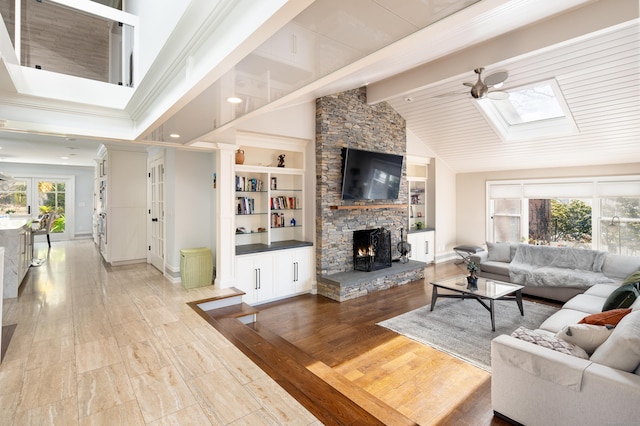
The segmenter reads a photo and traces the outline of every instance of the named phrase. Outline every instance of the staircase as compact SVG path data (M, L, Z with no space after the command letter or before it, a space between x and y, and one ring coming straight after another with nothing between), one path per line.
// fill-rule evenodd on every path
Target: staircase
M245 325L255 323L259 310L243 302L242 297L245 293L235 288L231 288L231 293L196 302L197 307L208 314L211 318L216 319L229 318L238 320Z

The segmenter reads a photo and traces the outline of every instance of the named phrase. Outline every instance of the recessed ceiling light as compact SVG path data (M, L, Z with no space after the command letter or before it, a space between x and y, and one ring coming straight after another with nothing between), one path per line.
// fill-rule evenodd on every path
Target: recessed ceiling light
M242 99L241 99L237 97L229 97L228 99L227 97L227 102L234 104L237 104L242 103Z
M180 134L175 133L171 133L169 136L172 138L180 138Z
M70 158L66 156L61 156L63 157L59 157L64 160L68 160Z
M414 99L411 97L407 97L409 96L403 98L405 102L412 102Z

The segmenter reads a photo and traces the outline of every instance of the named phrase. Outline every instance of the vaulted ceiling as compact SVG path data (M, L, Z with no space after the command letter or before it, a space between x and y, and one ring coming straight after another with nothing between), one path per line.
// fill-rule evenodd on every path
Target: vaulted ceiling
M194 84L183 97L168 105L156 121L138 130L139 139L153 140L159 129L180 128L191 137L175 146L220 141L228 130L266 112L310 101L322 96L368 84L369 103L387 101L406 119L408 129L425 144L425 152L433 153L457 172L640 162L638 143L640 132L640 46L638 3L634 0L567 0L543 3L538 0L501 0L428 2L441 6L440 11L456 4L467 7L449 17L436 16L436 23L418 17L425 3L421 1L359 0L344 2L333 0L295 0L288 3L288 7L298 6L302 12L293 18L295 25L314 37L308 54L316 58L314 69L286 77L291 84L279 84L280 92L271 99L243 112L227 123L216 123L208 113L212 106L207 101L215 84ZM487 72L508 70L507 88L551 78L557 79L579 129L578 135L511 142L503 141L486 120L462 83L476 80L472 69L485 66ZM53 138L45 134L0 134L0 157L7 153L7 144L18 142L8 149L15 150ZM235 68L245 75L261 75L265 69L264 54L248 55L235 59ZM59 137L40 152L58 145L66 148L74 141ZM81 150L92 148L97 138L88 138L80 143ZM276 28L265 32L264 40L277 36ZM226 63L221 75L234 67Z

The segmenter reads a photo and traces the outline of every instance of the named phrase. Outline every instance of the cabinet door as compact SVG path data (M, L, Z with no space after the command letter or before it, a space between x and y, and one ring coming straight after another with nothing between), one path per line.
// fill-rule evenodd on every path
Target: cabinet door
M435 234L433 231L425 232L425 251L426 249L425 258L425 262L430 263L434 262L435 258Z
M420 232L416 233L412 233L408 234L407 239L411 246L411 253L409 257L412 261L413 260L424 262L426 261L426 252L425 247L426 237L424 232Z
M257 274L254 267L253 256L247 255L249 256L236 256L236 282L235 287L244 292L245 294L242 299L246 304L254 304L257 300L257 289L256 278Z
M296 294L310 291L311 290L314 278L314 252L312 247L306 247L304 248L296 249L295 264L295 276L293 289L293 293Z
M270 253L268 254L263 254L254 256L254 268L256 272L257 296L257 301L260 302L272 300L274 297L274 255Z

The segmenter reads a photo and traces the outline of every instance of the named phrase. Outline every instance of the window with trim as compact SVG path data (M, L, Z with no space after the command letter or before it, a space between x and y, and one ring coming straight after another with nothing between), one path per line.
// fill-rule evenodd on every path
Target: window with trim
M626 255L640 255L640 176L625 177L584 178L570 179L503 181L487 181L487 206L488 210L487 239L493 241L526 242L536 244L590 248Z

